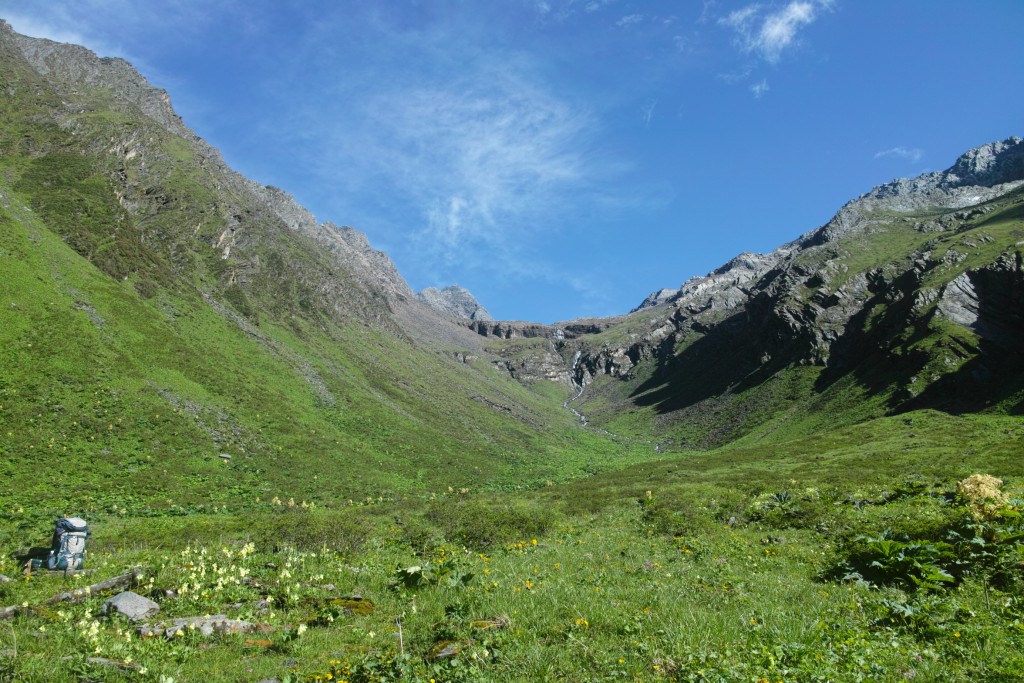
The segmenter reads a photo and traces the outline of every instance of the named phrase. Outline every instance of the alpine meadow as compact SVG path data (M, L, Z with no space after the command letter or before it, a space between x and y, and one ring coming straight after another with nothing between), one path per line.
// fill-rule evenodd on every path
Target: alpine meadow
M234 170L176 114L165 91L152 86L125 60L99 57L84 47L23 36L0 24L0 681L430 681L943 681L1024 680L1024 139L980 140L945 169L880 185L842 206L831 220L766 254L745 253L676 289L659 289L628 314L550 324L497 321L460 286L414 292L387 256L356 229L319 221L282 189L254 182ZM90 533L81 569L57 571L34 565L63 517L85 519Z

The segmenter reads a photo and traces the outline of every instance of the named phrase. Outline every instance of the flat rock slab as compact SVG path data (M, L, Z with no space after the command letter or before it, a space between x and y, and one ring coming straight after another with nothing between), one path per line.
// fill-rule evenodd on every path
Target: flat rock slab
M265 632L269 631L270 627L262 624L227 618L226 615L181 618L154 624L144 624L137 629L137 634L142 637L161 637L172 638L179 634L188 631L197 631L206 637L217 633L223 634Z
M130 591L125 591L105 601L102 609L105 614L117 613L133 621L141 621L157 614L161 608L156 602Z
M473 640L463 640L457 641L443 640L436 643L429 651L426 656L427 661L438 661L452 658L457 656L467 647L473 644Z

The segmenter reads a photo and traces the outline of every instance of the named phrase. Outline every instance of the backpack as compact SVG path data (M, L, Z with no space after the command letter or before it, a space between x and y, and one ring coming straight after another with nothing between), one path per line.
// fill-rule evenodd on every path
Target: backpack
M46 566L50 570L73 570L81 568L84 562L86 546L86 540L90 534L87 523L84 519L73 517L63 517L57 521Z

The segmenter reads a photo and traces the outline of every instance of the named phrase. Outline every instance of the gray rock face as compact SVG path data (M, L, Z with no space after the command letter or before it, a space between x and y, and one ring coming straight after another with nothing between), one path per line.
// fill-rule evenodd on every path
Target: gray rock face
M499 321L472 321L467 323L467 327L483 337L506 339L546 337L556 337L558 328L537 323Z
M507 372L518 381L528 384L540 381L552 381L567 384L571 383L571 373L563 357L553 349L547 349L541 352L536 352L524 357L494 362L495 367Z
M418 299L440 313L459 320L482 321L492 321L493 317L489 313L473 296L469 291L457 285L451 285L441 290L434 288L427 288L417 294Z
M652 294L630 313L666 303L673 303L694 313L706 310L720 311L736 307L746 301L749 296L749 287L793 252L791 245L786 245L768 254L759 254L744 252L705 276L691 278L677 290L662 289Z
M962 273L944 287L938 297L937 312L947 319L970 329L983 339L1011 349L1019 345L1021 329L1024 325L1024 267L1019 253L1005 254L995 261L981 268L968 270Z
M125 591L107 600L103 605L104 614L118 613L132 621L140 621L155 615L159 612L160 608L156 602L130 591Z
M972 329L979 319L979 297L968 273L966 272L958 276L945 287L938 304L938 311L951 321Z

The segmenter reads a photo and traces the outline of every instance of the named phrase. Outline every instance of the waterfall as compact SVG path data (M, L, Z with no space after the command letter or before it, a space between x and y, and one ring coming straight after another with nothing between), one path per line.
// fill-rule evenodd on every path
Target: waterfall
M572 403L581 397L585 388L585 380L578 375L579 362L582 356L582 350L577 350L574 357L570 371L569 378L571 385L576 391L575 395L564 402L563 407L569 410L580 419L581 425L587 426L587 417L570 405Z

